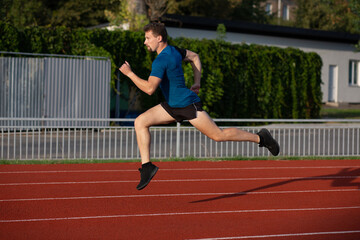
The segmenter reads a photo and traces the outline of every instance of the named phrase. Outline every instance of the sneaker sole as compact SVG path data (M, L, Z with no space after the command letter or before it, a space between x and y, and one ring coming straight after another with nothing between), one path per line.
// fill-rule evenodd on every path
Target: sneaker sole
M274 140L276 145L274 149L270 148L267 149L272 153L272 155L276 156L279 155L280 151L280 147L276 140L274 139L272 140Z
M265 147L271 152L271 153L274 157L275 156L279 155L280 151L280 147L278 143L272 136L270 132L266 129L262 129L262 131L266 132L267 136L268 134L274 144L274 146Z
M155 167L153 171L152 171L149 179L145 184L141 186L137 186L137 190L141 190L147 186L150 182L157 172L159 168L156 166Z

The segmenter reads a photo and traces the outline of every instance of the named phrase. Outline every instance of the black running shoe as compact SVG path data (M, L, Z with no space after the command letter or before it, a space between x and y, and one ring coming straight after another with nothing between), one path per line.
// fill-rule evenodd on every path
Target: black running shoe
M266 147L272 154L272 155L276 156L278 155L280 151L280 147L277 141L271 136L270 132L266 129L262 129L256 134L258 134L260 138L260 142L259 147Z
M138 190L140 190L144 188L149 184L151 180L155 175L158 170L158 167L153 164L150 162L141 166L143 167L139 169L141 176L141 178L140 182L137 187Z

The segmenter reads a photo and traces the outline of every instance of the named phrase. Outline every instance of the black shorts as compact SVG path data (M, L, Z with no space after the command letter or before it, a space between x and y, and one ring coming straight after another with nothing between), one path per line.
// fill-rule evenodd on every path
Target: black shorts
M191 120L196 118L197 116L197 111L203 111L201 102L198 102L194 103L182 108L174 108L169 106L167 102L162 102L161 105L177 122L181 122L184 120Z

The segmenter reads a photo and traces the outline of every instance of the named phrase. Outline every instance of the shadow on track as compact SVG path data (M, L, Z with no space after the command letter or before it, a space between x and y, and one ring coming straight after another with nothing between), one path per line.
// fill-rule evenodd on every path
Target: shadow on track
M338 173L330 175L325 175L310 177L292 179L262 186L257 188L250 189L245 191L235 193L227 194L215 197L194 201L189 203L198 203L211 201L229 198L243 196L249 193L280 186L291 183L300 181L313 180L332 180L331 185L333 187L347 187L352 186L356 187L360 190L360 182L353 182L358 178L360 178L360 169L343 168Z

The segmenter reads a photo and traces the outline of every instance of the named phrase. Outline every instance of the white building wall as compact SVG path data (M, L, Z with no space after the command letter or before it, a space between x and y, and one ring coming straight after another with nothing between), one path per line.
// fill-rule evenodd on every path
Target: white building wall
M322 82L323 102L328 102L329 96L329 69L331 64L337 66L337 82L335 86L336 91L335 96L335 102L340 103L360 103L360 87L349 86L349 60L360 60L360 53L356 52L356 48L350 44L299 39L278 37L267 36L251 34L234 33L228 32L225 40L229 42L236 43L257 44L261 45L274 46L283 48L290 47L298 48L306 52L315 52L319 54L323 61L322 74ZM183 37L201 39L216 39L217 35L215 31L167 27L168 35L174 38L179 37Z

